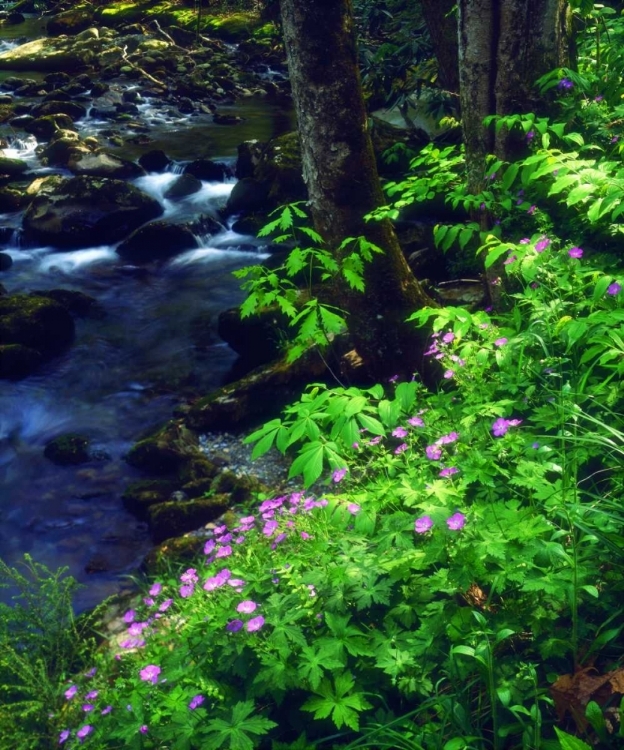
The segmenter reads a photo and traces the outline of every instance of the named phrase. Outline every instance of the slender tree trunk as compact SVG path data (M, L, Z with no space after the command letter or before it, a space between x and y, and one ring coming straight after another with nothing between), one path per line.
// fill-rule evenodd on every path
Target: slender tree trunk
M348 324L358 352L372 377L381 378L396 374L411 374L422 364L422 334L403 321L412 311L431 303L409 269L390 222L365 223L362 216L384 203L368 127L359 74L351 0L280 0L285 45L302 149L304 176L315 226L328 245L335 250L346 237L363 236L386 251L367 266L365 274L366 290L364 294L354 293L341 284L338 301L348 314Z
M459 72L457 34L457 20L454 10L457 0L421 0L422 11L431 39L438 65L438 82L441 88L453 94L459 94Z

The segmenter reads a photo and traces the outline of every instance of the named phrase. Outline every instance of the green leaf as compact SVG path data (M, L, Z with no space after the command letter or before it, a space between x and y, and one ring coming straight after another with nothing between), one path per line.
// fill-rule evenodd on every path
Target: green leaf
M598 186L591 184L583 184L574 188L567 196L566 203L569 206L575 205L584 200L596 190Z
M557 727L554 727L561 749L562 750L592 750L591 746L580 739L561 730Z

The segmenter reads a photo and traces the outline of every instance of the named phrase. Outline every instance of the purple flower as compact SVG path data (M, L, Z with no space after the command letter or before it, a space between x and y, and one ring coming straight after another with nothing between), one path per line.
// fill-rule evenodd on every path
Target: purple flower
M557 88L561 90L567 91L573 88L574 84L573 83L569 78L565 77L561 79L557 85Z
M531 130L526 134L526 138L527 142L529 142L534 138L535 134L535 132Z
M509 428L509 425L507 420L503 418L497 418L492 425L492 431L493 435L497 437L504 436L507 432Z
M161 592L162 588L162 584L158 582L155 582L150 588L148 593L152 596L158 596Z
M446 332L442 337L442 341L445 343L451 343L453 342L455 338L455 334L452 332Z
M398 381L399 377L398 375L395 375L388 378L388 382L390 383L394 383Z
M446 379L451 379L453 378L455 373L454 372L452 369L448 369L444 372L443 377Z
M457 441L459 438L459 433L454 431L450 433L441 437L436 441L435 445L441 445L450 444Z
M58 744L62 744L69 738L70 734L70 730L66 729L60 732Z
M419 534L423 534L433 527L433 522L430 516L426 515L419 518L415 520L414 528L415 532Z
M188 706L190 710L194 710L202 704L203 704L205 700L204 696L200 694L193 697Z
M408 424L415 427L424 427L424 423L422 419L418 416L413 416L407 420Z
M78 690L77 686L76 685L72 685L68 690L66 690L64 694L66 699L69 700L73 698L76 694Z
M260 615L256 617L249 620L246 624L246 628L248 632L254 632L260 630L263 626L265 622L264 617Z
M542 252L550 245L551 241L546 237L542 237L535 245L535 249L537 253L541 253Z
M398 455L404 452L408 449L408 444L406 443L402 443L401 445L397 446L397 447L394 451L395 454Z
M519 242L518 244L524 244L522 245L530 244L530 242L531 242L529 238L522 238ZM535 209L535 205L531 208Z
M98 696L98 692L97 690L93 690L93 691L88 692L85 697L86 700L93 700Z
M466 518L462 513L458 512L448 518L446 522L449 530L459 530L463 528L465 524Z
M144 596L143 601L146 606L151 607L155 605L155 600L151 597L145 597Z
M226 630L233 633L239 631L243 626L243 621L239 619L234 619L229 622L226 626Z
M533 215L536 210L537 206L535 205L531 205L527 210L527 214L532 215Z
M240 613L250 614L256 610L258 605L254 602L250 600L246 600L239 603L236 610Z
M433 460L440 460L442 453L441 448L437 445L430 445L426 447L426 455L428 459Z
M87 713L93 710L94 708L95 707L91 704L85 704L82 706L82 710Z
M217 558L222 558L230 556L232 552L231 546L227 545L226 546L220 547L215 556Z
M264 536L270 537L277 529L279 525L278 521L272 520L268 520L264 525L262 532Z
M124 622L128 624L132 623L134 620L136 615L135 611L131 609L126 612L123 617Z
M494 345L498 347L501 347L508 343L508 339L505 337L501 337L494 341Z
M458 468L454 467L448 467L443 469L439 472L439 476L445 478L451 476L459 472Z
M76 735L79 739L83 739L89 734L93 731L93 727L89 725L85 725L77 731Z
M159 607L159 611L161 612L165 612L171 605L173 603L173 599L170 598L164 601L163 601Z
M196 583L199 580L195 569L191 568L181 575L180 579L183 583L192 584Z
M109 714L112 710L112 706L111 705L107 705L101 712L101 715L105 715Z
M86 675L85 676L89 678L95 676L96 672L97 674L97 669L98 668L94 667L84 674Z
M618 295L622 288L621 286L618 282L613 282L607 289L607 294L608 294L612 296Z
M576 259L580 259L583 255L583 250L578 247L574 247L568 250L568 255L572 258Z
M211 554L214 549L216 545L216 543L214 539L210 539L205 543L204 547L203 552L206 556L207 555Z
M147 734L148 732L148 726L146 725L142 725L139 730L139 732L143 734Z
M538 442L533 442L531 446L533 450L538 450L540 446L540 443Z
M310 534L304 531L302 531L301 530L300 535L303 540L307 540L312 538Z
M381 436L377 436L368 441L368 445L374 446L379 444L381 442L382 438Z
M141 680L151 682L152 684L156 684L158 680L158 676L161 671L161 667L154 665L148 665L140 671L140 676Z
M619 136L616 135L611 138L610 143L613 144L617 143L619 139Z
M186 584L181 586L179 590L179 595L183 598L187 598L191 596L194 592L194 586L191 584Z
M332 474L332 479L334 483L338 483L342 481L346 475L348 470L347 468L340 468L335 470Z
M403 438L407 436L408 432L404 427L400 426L399 426L392 431L392 436L399 438Z
M348 512L352 514L352 515L356 515L360 512L361 508L361 506L355 503L349 503L347 507Z

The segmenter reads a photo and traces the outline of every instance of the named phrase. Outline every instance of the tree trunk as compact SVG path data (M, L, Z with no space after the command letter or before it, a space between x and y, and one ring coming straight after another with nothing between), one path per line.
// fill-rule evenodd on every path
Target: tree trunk
M429 33L438 65L438 82L441 88L447 92L455 95L459 95L459 72L456 16L453 10L456 4L456 0L421 0L422 11Z
M346 237L364 236L385 250L367 265L365 273L366 290L364 294L355 293L340 284L338 304L347 311L349 331L370 375L378 379L396 374L409 375L422 365L423 335L404 320L412 311L434 303L427 297L409 269L390 222L365 223L362 216L384 203L368 126L358 67L351 0L280 0L285 45L302 149L303 171L315 226L329 247L336 249Z

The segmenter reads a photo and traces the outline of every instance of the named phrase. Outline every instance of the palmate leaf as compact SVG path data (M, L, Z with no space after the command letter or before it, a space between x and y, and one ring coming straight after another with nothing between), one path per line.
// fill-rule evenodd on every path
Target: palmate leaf
M335 656L335 649L330 646L326 645L316 649L312 647L306 646L301 650L301 660L298 665L298 669L299 673L303 679L308 681L312 689L315 690L319 687L322 679L324 670L331 671L337 669L341 669L344 665L343 661Z
M323 680L316 691L317 695L308 699L302 706L302 710L313 712L315 718L324 719L330 716L338 729L344 725L356 731L359 729L359 712L371 707L361 692L351 692L355 684L354 680L351 674L347 672L337 676L335 680L335 689L329 680Z
M253 750L254 742L248 735L264 735L277 724L261 716L251 716L255 709L252 701L239 702L233 707L230 721L218 718L207 722L207 735L202 742L203 750L219 750L219 748L229 748L233 750Z

